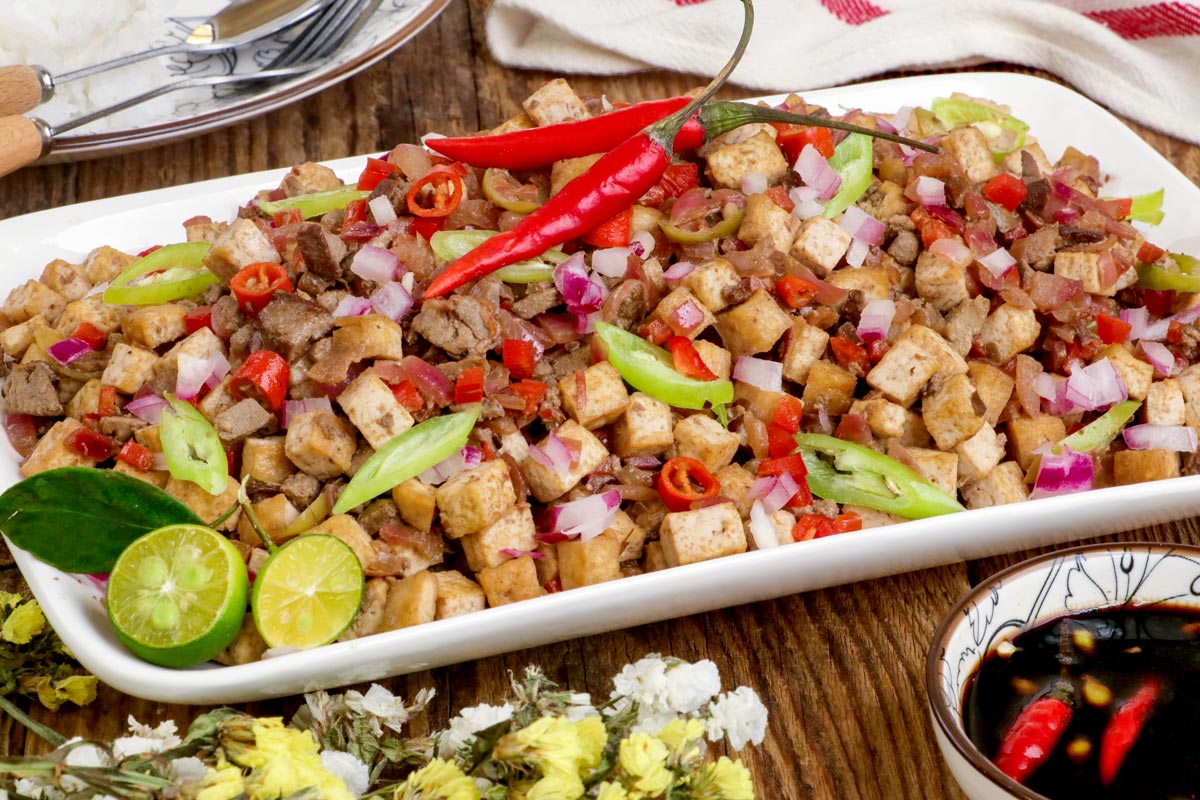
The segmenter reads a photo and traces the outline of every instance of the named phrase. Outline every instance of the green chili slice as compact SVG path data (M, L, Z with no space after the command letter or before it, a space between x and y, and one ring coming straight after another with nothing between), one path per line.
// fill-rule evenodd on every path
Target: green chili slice
M501 280L508 283L527 284L553 280L553 266L563 262L568 256L561 249L553 248L545 252L536 259L518 262L498 270L494 274ZM449 262L459 259L488 239L498 234L495 230L453 230L436 232L430 240L431 249L440 261Z
M203 260L210 247L208 242L190 242L166 245L137 260L115 278L105 291L102 298L105 303L123 305L142 305L159 304L192 296L219 282L218 277L203 266Z
M1169 253L1178 271L1166 268L1157 264L1141 263L1137 265L1138 276L1137 287L1152 290L1171 290L1188 293L1200 292L1200 259L1179 253Z
M331 510L333 514L341 514L417 475L448 457L464 446L481 410L477 404L470 409L429 419L392 438L362 465L341 494Z
M296 196L277 201L259 201L256 206L266 214L272 215L280 211L294 208L299 209L305 219L321 216L330 211L342 209L354 200L367 197L371 192L359 191L354 185L344 185L335 189L315 193Z
M1028 124L1006 113L985 104L960 99L938 98L931 103L931 110L940 122L950 128L966 125L973 125L981 131L987 140L995 161L999 163L1010 153L1023 147L1029 128Z
M511 173L507 170L493 167L486 170L480 185L486 198L495 205L515 213L527 214L537 209L544 201L537 187L532 184L522 184L512 177Z
M664 350L651 344L639 336L607 323L596 322L596 333L608 348L608 362L619 372L624 380L637 389L675 407L702 410L707 402L717 408L734 400L733 384L728 380L702 381L686 377L673 368L670 355Z
M1068 447L1076 452L1093 453L1101 450L1112 442L1142 405L1142 401L1128 400L1114 405L1102 415L1057 443L1054 448Z
M721 239L736 234L745 216L745 210L739 208L738 212L710 227L695 231L684 229L665 222L660 223L660 227L666 237L672 241L685 244L700 243Z
M852 133L839 143L829 161L830 166L838 173L842 180L841 184L835 195L826 204L825 217L832 218L843 211L859 199L869 189L873 167L873 145L870 137L859 133Z
M168 393L165 397L168 403L160 421L160 435L169 473L177 479L194 482L211 495L222 495L228 486L228 459L215 428L194 406Z
M1147 223L1151 225L1159 225L1165 217L1162 207L1165 194L1164 188L1160 188L1156 191L1132 197L1129 220Z
M813 493L820 497L838 502L864 506L911 519L930 517L965 510L958 500L902 464L869 448L823 434L799 434L795 436L808 472L808 482Z

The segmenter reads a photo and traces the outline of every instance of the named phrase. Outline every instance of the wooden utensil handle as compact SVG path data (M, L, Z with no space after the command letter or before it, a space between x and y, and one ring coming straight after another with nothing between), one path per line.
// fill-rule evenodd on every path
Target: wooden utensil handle
M40 66L8 66L0 68L0 115L21 114L49 99L53 92L53 81L48 72Z
M35 161L50 149L51 137L48 127L43 122L20 116L0 117L0 176L6 175Z

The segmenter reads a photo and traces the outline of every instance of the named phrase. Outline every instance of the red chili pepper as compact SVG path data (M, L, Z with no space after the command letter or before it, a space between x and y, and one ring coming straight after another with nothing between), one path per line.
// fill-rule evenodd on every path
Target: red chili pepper
M434 168L421 178L413 183L406 196L408 210L413 216L426 218L435 217L444 218L458 208L464 198L465 188L459 172L451 167L441 166Z
M396 171L396 166L383 159L368 157L366 165L359 178L356 188L360 191L373 191L381 181Z
M828 341L835 358L841 366L849 370L853 366L857 365L864 375L871 370L871 363L867 350L861 346L841 336L834 336Z
M997 754L993 761L1000 771L1022 784L1049 758L1073 717L1073 690L1068 682L1059 681L1052 686L1049 692L1035 699L1022 709L1003 737Z
M510 389L525 400L525 414L532 414L536 412L547 392L547 387L544 382L533 380L521 380L511 384Z
M143 472L150 471L153 467L154 461L153 452L148 448L138 443L132 438L125 442L116 455L116 459L123 462L136 469Z
M483 367L477 366L462 370L458 375L455 387L455 403L460 405L479 402L483 399L484 379L484 372Z
M532 378L536 362L535 346L532 341L521 339L504 339L502 345L502 356L503 364L514 378Z
M1101 782L1109 787L1115 780L1127 755L1139 737L1154 709L1159 697L1160 689L1157 681L1152 679L1144 684L1124 703L1113 713L1102 735L1099 754L1099 767Z
M1131 324L1113 316L1101 312L1096 315L1096 331L1101 341L1107 344L1119 343L1127 340L1132 328Z
M117 391L116 387L110 386L101 386L98 397L97 412L101 417L108 416L112 416L118 414L117 401Z
M412 232L422 237L427 241L431 239L433 235L443 229L445 222L445 217L428 217L422 218L418 217L413 220L412 225Z
M700 356L692 341L685 336L672 336L667 342L675 369L686 377L706 381L718 380L716 376Z
M923 244L928 249L937 239L954 237L954 233L950 225L935 216L924 207L919 207L909 215L919 231Z
M94 350L98 351L103 350L107 339L107 335L90 322L84 321L79 324L71 335L71 337L79 339L85 342Z
M584 242L595 247L603 248L628 246L630 241L633 210L631 206L595 228L581 238Z
M785 305L793 309L798 309L811 303L819 289L815 284L798 276L787 275L780 278L776 283L776 291Z
M992 178L983 186L982 193L984 197L1011 212L1016 210L1026 197L1029 190L1023 180L1012 175L1002 173Z
M1118 198L1106 201L1100 201L1101 208L1105 208L1111 212L1111 216L1117 220L1128 218L1132 212L1132 197L1128 198Z
M674 336L674 332L668 324L660 319L653 319L639 327L638 334L652 343L661 346Z
M708 469L697 459L686 457L677 457L666 461L659 475L657 483L659 494L669 511L676 512L691 510L693 503L716 497L720 489L720 484Z
M1147 241L1140 245L1136 255L1138 260L1143 262L1150 263L1156 262L1165 254L1165 250Z
M265 402L272 412L278 412L283 405L288 390L290 370L287 360L272 351L260 350L251 353L233 375L230 387L231 394L237 399L249 397Z
M367 221L367 204L365 198L359 198L349 202L345 209L343 217L343 231L352 228L358 224Z
M203 328L207 328L212 330L212 310L211 306L201 306L187 312L184 318L185 331L189 335Z
M293 287L287 272L282 265L271 262L256 262L240 269L230 280L230 288L235 296L242 311L253 317L257 315L270 301L275 291L293 292Z
M74 430L64 438L63 442L66 447L79 454L98 462L106 460L112 456L117 450L116 441L85 426Z
M831 130L826 127L809 126L786 123L774 123L777 133L776 142L784 152L790 164L795 162L806 144L812 144L817 151L826 159L833 157L835 148Z
M792 395L782 394L777 408L771 419L771 424L776 426L792 434L799 432L803 409L803 402Z
M162 245L153 245L136 254L136 258L143 258L157 250L162 248Z
M412 414L419 410L424 406L424 400L423 398L411 380L406 379L391 387L393 395L398 402L407 410Z
M818 514L805 514L801 515L792 531L793 540L798 542L843 533L857 531L862 529L862 519L857 513L847 512L831 518Z
M769 455L773 458L785 457L793 453L797 446L793 433L775 424L767 424L767 430Z
M272 223L275 228L279 228L289 224L300 223L304 221L303 211L298 208L289 208L275 212L272 217Z

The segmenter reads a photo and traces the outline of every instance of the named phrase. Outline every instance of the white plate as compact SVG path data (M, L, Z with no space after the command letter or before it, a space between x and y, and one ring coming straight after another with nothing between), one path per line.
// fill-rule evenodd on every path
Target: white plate
M329 63L309 73L282 82L250 82L234 86L179 91L111 117L118 126L104 129L85 127L59 138L52 153L40 163L71 161L119 153L198 135L284 106L356 74L392 52L425 27L449 4L450 0L384 0L353 38L341 47ZM143 62L113 74L116 81L133 80L140 89L123 92L111 86L106 87L105 96L122 97L135 96L149 86L189 77L253 73L259 70L304 29L302 25L233 50L204 54L182 54ZM186 33L227 4L226 0L177 0L170 6L176 12L164 19L161 36L152 44L159 45L180 40ZM64 121L51 109L31 112L54 123Z
M605 631L833 585L1179 519L1200 511L1200 475L968 512L720 559L602 584L242 666L201 668L183 673L152 666L130 655L113 637L95 586L50 568L17 549L16 559L52 624L83 664L108 684L130 694L166 702L215 703L247 701L379 678ZM1115 196L1166 188L1166 222L1151 235L1156 243L1174 249L1189 247L1185 239L1200 229L1200 190L1122 123L1090 101L1052 82L1015 74L969 73L911 78L806 93L806 99L834 108L844 106L891 112L903 105L928 105L933 98L960 91L1005 102L1030 125L1053 160L1070 143L1096 156L1113 177L1106 190ZM199 213L224 219L259 189L277 184L285 170L274 170L55 209L0 222L0 235L8 254L0 296L21 281L34 277L54 257L79 260L94 246L106 243L133 253L160 240L179 237L181 221ZM16 458L6 442L0 445L0 488L19 480ZM346 178L356 176L364 161L355 157L330 164Z

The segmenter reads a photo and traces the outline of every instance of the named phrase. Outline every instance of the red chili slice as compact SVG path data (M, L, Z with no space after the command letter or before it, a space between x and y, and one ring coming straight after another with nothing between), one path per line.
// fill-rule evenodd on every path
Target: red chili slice
M658 477L658 490L664 503L670 511L675 512L691 510L693 503L710 499L717 496L721 485L704 464L694 458L684 457L677 457L669 460L663 467Z

